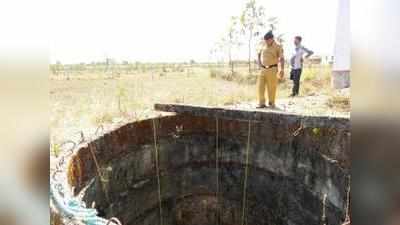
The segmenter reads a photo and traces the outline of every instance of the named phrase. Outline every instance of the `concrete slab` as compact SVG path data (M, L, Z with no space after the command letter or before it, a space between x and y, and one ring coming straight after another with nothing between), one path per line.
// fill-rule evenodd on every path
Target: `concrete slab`
M172 112L179 114L187 114L195 116L216 117L226 119L243 120L255 122L260 122L274 120L279 121L283 119L294 122L300 122L305 127L325 127L332 126L343 129L350 129L350 120L348 116L328 116L304 115L299 113L289 112L279 110L269 109L242 108L232 107L215 107L180 104L155 104L154 109L159 111Z

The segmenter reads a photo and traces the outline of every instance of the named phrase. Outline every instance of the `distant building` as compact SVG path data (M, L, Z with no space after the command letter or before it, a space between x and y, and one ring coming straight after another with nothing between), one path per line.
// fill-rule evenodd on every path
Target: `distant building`
M336 35L335 42L333 63L332 74L332 86L337 89L340 89L350 87L351 50L350 29L350 0L338 0L338 9L336 29Z
M322 61L322 57L317 55L313 55L304 61L306 62L304 63L315 65L321 65Z

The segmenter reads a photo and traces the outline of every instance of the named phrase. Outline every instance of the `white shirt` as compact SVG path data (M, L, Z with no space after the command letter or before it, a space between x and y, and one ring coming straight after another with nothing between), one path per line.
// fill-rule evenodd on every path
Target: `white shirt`
M303 56L304 54L308 54L310 55L314 53L310 50L302 46L297 46L295 49L295 51L291 58L290 62L292 69L301 69L302 67L302 62Z

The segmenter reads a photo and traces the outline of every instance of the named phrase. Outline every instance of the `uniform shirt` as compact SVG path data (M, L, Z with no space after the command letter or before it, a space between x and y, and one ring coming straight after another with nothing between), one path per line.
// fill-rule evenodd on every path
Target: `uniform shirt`
M267 46L267 44L264 44L260 50L259 53L261 53L261 61L262 65L267 66L278 64L281 57L283 57L283 48L278 44L274 41L271 45L272 46Z
M306 54L312 54L314 53L310 50L302 46L299 46L295 48L295 51L293 55L290 60L292 69L301 69L303 65L302 64L303 55Z

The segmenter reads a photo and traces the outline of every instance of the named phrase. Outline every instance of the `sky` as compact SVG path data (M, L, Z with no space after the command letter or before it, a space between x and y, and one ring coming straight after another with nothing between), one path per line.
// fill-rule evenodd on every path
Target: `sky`
M53 64L58 60L64 63L73 63L101 61L108 57L118 60L153 62L179 62L193 60L197 61L210 61L210 50L226 31L231 16L239 15L245 4L246 0L138 0L90 1L70 0L59 1L55 0L53 9L50 13L50 60ZM337 0L304 0L300 1L286 0L259 0L258 2L266 8L267 17L276 16L279 20L279 33L284 33L286 42L284 46L286 56L293 51L292 40L295 35L303 36L303 44L317 54L330 56L333 52L336 24ZM246 58L245 50L235 53L235 58Z

